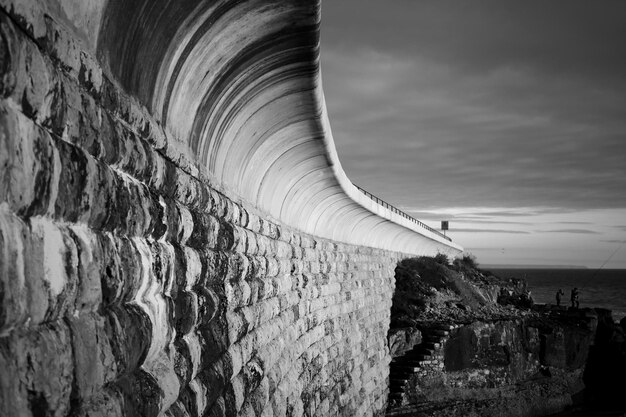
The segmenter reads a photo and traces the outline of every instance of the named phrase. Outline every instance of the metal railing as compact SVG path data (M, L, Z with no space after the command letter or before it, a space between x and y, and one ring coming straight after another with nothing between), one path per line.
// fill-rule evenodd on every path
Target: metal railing
M354 186L371 199L380 205L401 216L423 228L444 238L449 241L453 240L439 231L429 226L409 215L399 209L376 196L372 194L366 190L353 183Z

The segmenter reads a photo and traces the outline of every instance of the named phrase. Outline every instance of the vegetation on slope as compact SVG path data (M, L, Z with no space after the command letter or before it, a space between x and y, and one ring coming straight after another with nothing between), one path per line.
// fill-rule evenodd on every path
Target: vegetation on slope
M421 257L406 259L400 262L396 269L396 285L391 312L391 327L395 328L415 325L417 322L442 320L464 322L486 316L509 316L515 313L509 308L497 303L504 293L509 298L521 294L525 291L524 282L517 280L504 280L480 269L474 257L470 255L450 261L445 255L440 254L434 257Z

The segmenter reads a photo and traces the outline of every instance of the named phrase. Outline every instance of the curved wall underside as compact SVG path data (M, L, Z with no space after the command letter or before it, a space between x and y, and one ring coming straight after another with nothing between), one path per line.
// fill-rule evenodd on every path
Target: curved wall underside
M340 167L330 133L319 78L319 3L302 1L0 0L0 416L130 416L371 416L384 414L387 398L390 355L387 342L396 263L410 254L456 253L461 248L375 203L351 184Z
M320 80L319 49L320 2L307 0L191 1L161 1L112 1L105 8L99 32L87 34L90 43L97 45L98 57L125 89L135 95L192 156L199 166L206 170L216 184L282 223L314 235L344 242L417 254L458 253L462 248L374 202L353 186L344 173L337 157L327 116Z

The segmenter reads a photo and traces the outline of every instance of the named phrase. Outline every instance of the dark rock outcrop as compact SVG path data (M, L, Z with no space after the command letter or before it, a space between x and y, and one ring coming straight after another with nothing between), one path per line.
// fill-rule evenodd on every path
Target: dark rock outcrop
M596 327L600 333L603 325L598 325L598 314L592 310L540 309L517 301L527 292L524 283L518 280L503 280L481 271L473 265L447 264L431 257L401 261L396 271L397 289L393 299L391 336L398 331L394 327L412 325L423 337L409 349L397 350L391 364L388 415L435 416L539 416L557 413L579 402L584 395L585 383L583 375L587 366L590 348L595 348Z
M585 394L585 401L588 406L595 409L626 410L626 340L625 336L626 328L626 318L622 320L620 324L614 323L610 310L596 309L598 316L598 322L595 343L591 346L589 357L584 375L584 380L587 387Z

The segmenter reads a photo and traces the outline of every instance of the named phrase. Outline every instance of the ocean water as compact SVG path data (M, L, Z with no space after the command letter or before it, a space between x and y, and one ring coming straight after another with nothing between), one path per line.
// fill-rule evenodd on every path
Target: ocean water
M618 321L626 315L626 269L604 269L600 270L584 269L504 269L488 268L492 273L503 278L520 278L525 279L536 303L556 304L555 294L560 287L565 294L562 298L561 305L570 306L570 291L576 286L579 290L580 307L600 307L612 310L614 319Z

